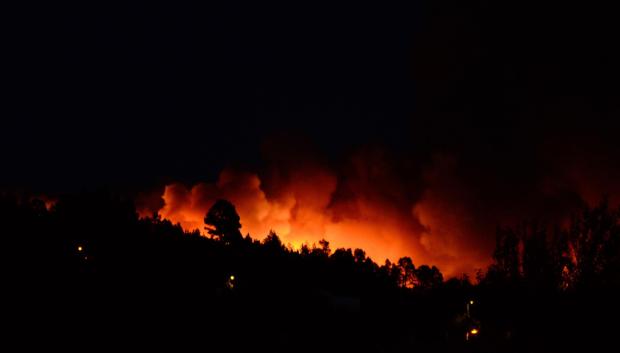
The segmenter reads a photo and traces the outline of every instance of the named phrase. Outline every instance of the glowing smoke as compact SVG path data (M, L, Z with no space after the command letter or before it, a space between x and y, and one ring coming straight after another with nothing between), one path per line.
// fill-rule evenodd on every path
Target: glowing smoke
M408 201L406 186L391 179L392 171L377 159L369 162L366 156L353 160L347 178L339 178L334 172L315 165L273 173L265 182L255 173L227 169L222 171L216 183L199 183L188 187L178 183L166 185L162 197L165 205L158 211L162 217L181 224L187 230L197 229L204 232L204 216L216 199L223 198L234 203L241 218L243 235L249 233L254 239L263 239L272 228L287 243L296 248L305 243L312 244L324 238L330 241L332 248L344 247L363 248L376 261L381 263L387 258L393 261L403 256L411 256L417 264L427 263L439 265L446 275L454 275L464 272L473 273L474 269L484 267L488 261L488 252L472 251L475 245L467 242L469 228L459 228L461 219L466 217L460 213L446 219L441 214L450 214L451 210L441 205L430 189L416 204Z
M245 169L224 169L216 182L185 185L178 183L169 184L155 196L163 205L151 202L141 210L143 215L150 215L154 211L189 230L204 230L204 216L216 199L223 198L234 203L241 218L242 232L262 240L272 228L287 243L296 248L305 243L312 245L325 237L333 247L362 248L379 264L387 258L393 261L403 256L411 256L416 265L424 264L437 265L447 277L466 273L473 275L477 269L484 269L490 262L494 244L496 225L513 225L523 220L537 218L551 223L566 220L568 215L586 202L593 204L599 200L603 191L614 190L614 184L603 180L599 183L589 182L608 175L617 176L617 169L593 163L591 159L575 158L576 152L554 165L556 153L538 155L540 161L533 159L527 170L519 164L510 164L506 172L492 163L473 169L470 162L460 163L457 155L439 154L423 163L409 163L407 158L392 158L392 154L378 149L361 151L338 163L327 163L298 148L293 155L276 146L264 154L271 156L266 166L256 172ZM546 167L544 173L538 173L537 163ZM586 165L593 175L582 172Z

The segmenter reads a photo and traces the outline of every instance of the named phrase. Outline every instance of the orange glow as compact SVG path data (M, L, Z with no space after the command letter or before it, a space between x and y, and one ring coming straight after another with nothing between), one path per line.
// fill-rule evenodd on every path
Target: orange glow
M51 211L52 207L57 203L57 200L47 195L38 195L35 197L33 197L29 200L38 200L42 201L47 211Z
M473 335L475 335L479 333L479 332L478 330L474 328L475 329L473 329L469 332Z
M381 265L387 258L393 262L404 256L410 256L416 265L426 264L438 266L446 278L466 273L474 276L476 268L484 268L488 263L490 250L477 248L475 244L467 240L470 233L475 231L468 222L467 210L457 204L449 205L435 193L427 192L415 203L395 203L376 189L376 185L370 176L362 175L343 182L329 171L316 166L287 172L287 178L277 177L267 178L268 186L254 173L224 170L215 184L199 183L189 188L177 183L167 185L162 196L164 206L158 211L162 218L168 219L189 231L196 229L205 234L204 215L217 199L223 198L232 202L240 215L243 235L250 234L253 238L261 240L273 229L285 244L298 251L304 243L311 246L322 239L329 240L331 250L338 248L362 248L375 261ZM335 197L339 189L346 189L348 197ZM153 210L141 210L142 215L151 215ZM398 195L398 190L385 192ZM392 187L388 180L385 187Z
M46 199L45 201L44 199L45 206L48 211L50 211L55 204L56 204L56 200Z

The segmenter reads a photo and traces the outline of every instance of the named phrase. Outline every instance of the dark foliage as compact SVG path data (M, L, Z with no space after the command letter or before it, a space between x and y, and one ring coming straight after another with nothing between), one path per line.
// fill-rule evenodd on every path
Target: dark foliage
M485 303L481 318L493 332L497 341L517 350L552 351L572 351L578 344L587 347L588 351L601 351L614 344L620 308L618 300L620 293L620 246L620 209L611 209L605 199L595 208L588 208L574 216L566 230L558 226L548 227L536 221L522 223L514 228L499 228L497 232L497 243L494 255L495 261L477 287L477 291Z
M221 347L235 351L266 349L273 351L440 351L565 351L577 343L605 345L613 335L618 309L619 211L610 209L606 202L573 218L569 229L551 228L535 222L524 223L514 228L498 228L494 263L486 273L478 273L478 285L472 285L466 275L444 281L441 272L435 266L416 265L406 256L393 263L375 264L362 249L331 248L327 240L295 250L288 248L272 230L262 242L240 235L240 221L233 205L223 200L218 201L204 218L212 238L189 232L159 217L139 218L131 202L103 191L62 197L49 210L41 201L4 194L0 197L2 257L6 274L2 291L12 337L40 337L44 342L68 348L125 346L143 349L170 347L176 351L192 347ZM477 331L465 340L467 331Z

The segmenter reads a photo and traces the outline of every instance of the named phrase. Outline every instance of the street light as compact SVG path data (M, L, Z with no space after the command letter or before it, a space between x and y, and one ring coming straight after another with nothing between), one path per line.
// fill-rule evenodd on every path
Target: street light
M466 319L468 328L466 331L465 340L468 341L473 337L478 335L479 333L479 322L471 317L471 312L470 307L475 304L475 300L471 299L467 301L466 306Z
M230 274L229 279L226 283L227 288L233 290L235 286L235 276Z
M469 301L466 306L467 317L470 317L470 306L474 304L474 300L469 300Z

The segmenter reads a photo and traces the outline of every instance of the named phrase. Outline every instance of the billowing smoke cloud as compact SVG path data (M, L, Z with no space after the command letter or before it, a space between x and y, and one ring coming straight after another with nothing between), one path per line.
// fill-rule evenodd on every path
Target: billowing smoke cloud
M333 248L343 247L362 248L376 261L381 263L387 258L393 261L403 256L411 256L417 264L427 263L439 265L446 275L455 275L464 272L472 273L475 269L486 266L489 258L487 248L482 251L477 250L471 236L474 226L468 223L467 209L463 206L453 207L453 198L456 194L448 192L452 200L444 195L446 184L439 174L447 172L442 164L433 167L426 180L421 179L414 183L402 180L385 154L379 151L366 151L351 158L341 170L330 169L317 163L282 163L260 174L232 169L224 169L215 183L200 183L188 186L178 183L166 185L162 197L164 203L159 212L162 217L181 224L187 230L204 230L204 216L216 199L223 198L234 203L241 218L243 234L249 234L254 238L262 240L272 228L285 242L296 248L305 243L311 245L324 238L328 240ZM142 213L150 214L151 210Z
M267 156L265 166L255 170L248 168L228 168L222 171L216 181L193 184L172 183L156 196L161 204L150 201L151 207L143 207L143 215L158 211L162 217L178 222L187 230L197 229L204 231L204 216L216 199L223 198L234 203L240 215L243 233L262 240L272 229L287 243L296 248L304 244L312 245L325 237L333 247L362 248L377 262L381 263L387 258L393 261L403 256L411 256L416 265L427 264L437 265L445 275L474 274L477 269L484 269L491 261L497 225L514 225L520 221L536 218L552 224L564 222L572 212L583 205L596 203L605 192L614 192L612 177L616 168L600 161L579 157L596 155L589 151L566 149L567 143L544 147L545 153L536 153L524 164L515 163L515 157L502 161L475 161L467 156L454 153L433 153L430 159L415 160L381 148L366 148L350 154L345 160L326 162L299 145L286 140L284 144L297 148L282 148L282 143L266 146L263 152ZM570 152L563 155L554 149Z
M179 223L186 229L204 229L203 217L217 198L225 198L234 203L241 218L242 232L258 239L263 239L271 228L286 242L297 248L305 243L313 244L324 238L330 241L333 248L342 247L364 248L375 260L395 259L408 255L426 261L431 259L420 244L417 236L421 228L415 216L384 199L380 199L363 189L355 189L347 182L339 183L337 176L328 170L316 168L307 168L290 172L289 176L278 185L276 194L268 194L263 190L264 186L257 174L242 171L224 170L215 184L201 183L189 187L179 184L167 185L163 194L164 206L159 212L163 217ZM348 188L352 195L338 196L339 189Z
M487 267L493 244L488 241L489 234L493 234L493 224L483 219L482 214L476 207L481 197L475 191L456 177L457 162L454 158L446 156L437 156L431 168L424 173L425 189L420 199L412 206L412 213L420 222L424 226L424 230L419 234L419 241L429 254L433 254L432 259L439 265L447 266L451 273L467 273L471 275L474 269Z

